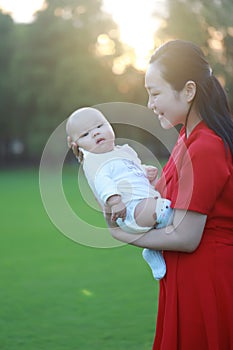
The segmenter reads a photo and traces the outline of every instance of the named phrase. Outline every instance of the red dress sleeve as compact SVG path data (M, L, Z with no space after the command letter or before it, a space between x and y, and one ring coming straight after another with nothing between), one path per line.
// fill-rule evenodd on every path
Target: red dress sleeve
M177 170L178 174L176 185L171 194L172 207L179 209L186 209L199 212L203 214L209 214L214 206L217 199L221 194L230 176L230 172L227 160L226 159L227 155L226 150L222 141L219 137L208 129L204 129L191 135L186 142L186 150L183 155L182 162Z
M156 189L160 192L163 197L170 199L172 208L196 211L203 214L209 214L214 206L218 198L224 190L224 187L228 181L231 175L230 166L230 152L227 153L222 140L211 130L201 122L186 140L183 129L180 136L164 169L160 179L156 185Z

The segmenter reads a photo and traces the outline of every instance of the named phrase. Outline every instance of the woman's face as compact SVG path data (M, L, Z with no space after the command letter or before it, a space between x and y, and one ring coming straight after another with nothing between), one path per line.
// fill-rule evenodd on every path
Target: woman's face
M161 125L164 129L168 129L179 124L184 124L189 107L187 100L186 92L185 88L179 92L173 89L171 85L163 79L161 69L161 65L157 62L155 62L150 64L147 70L145 78L145 86L148 92L149 98L148 104L148 108L152 109L157 116L159 120Z

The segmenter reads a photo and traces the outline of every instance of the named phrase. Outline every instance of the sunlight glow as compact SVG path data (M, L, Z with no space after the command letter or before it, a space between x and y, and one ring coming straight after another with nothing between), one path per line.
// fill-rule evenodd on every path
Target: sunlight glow
M17 22L28 22L32 21L34 17L34 13L38 10L42 8L44 4L44 0L19 0L21 1L15 0L0 0L0 8L4 10L4 12L9 13L12 15L13 19Z
M102 9L112 15L113 19L119 26L119 38L122 42L124 44L132 48L134 52L129 49L127 55L117 59L112 70L117 74L122 74L124 71L127 65L132 64L136 68L144 71L148 63L149 58L154 47L154 36L161 23L159 17L153 16L153 12L164 12L165 0L139 0L135 1L131 0L103 0L103 4ZM44 7L44 0L0 0L0 7L5 12L10 13L16 22L29 22L33 20L35 11ZM114 44L110 37L110 33L107 34L103 33L98 39L96 46L96 51L98 55L108 55L113 54L115 49ZM83 7L79 6L80 11L83 12Z
M123 74L127 66L129 66L132 62L132 57L133 57L130 53L126 53L118 57L114 60L112 70L114 74L119 75Z
M97 39L96 48L96 54L100 56L113 55L115 52L115 44L113 40L106 34L100 34Z
M119 26L120 30L120 40L134 49L135 57L131 57L133 65L138 69L145 70L148 63L149 58L154 47L154 36L156 31L160 25L160 20L157 18L152 16L153 12L160 10L160 12L164 10L164 1L144 0L139 0L135 1L129 0L120 0L116 1L112 0L103 0L103 10L111 14L113 18Z

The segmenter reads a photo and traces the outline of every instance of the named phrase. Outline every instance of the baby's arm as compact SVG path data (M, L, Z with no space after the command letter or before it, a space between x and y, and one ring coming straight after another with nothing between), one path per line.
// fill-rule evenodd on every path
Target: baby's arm
M124 203L122 202L121 197L121 196L117 194L109 197L106 202L107 206L111 207L110 208L111 216L111 221L115 222L118 218L121 218L124 222L126 215L126 207Z

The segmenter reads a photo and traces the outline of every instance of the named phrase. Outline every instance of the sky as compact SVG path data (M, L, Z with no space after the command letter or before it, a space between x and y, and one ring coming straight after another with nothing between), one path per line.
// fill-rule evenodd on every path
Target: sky
M162 11L164 6L165 0L103 0L103 9L111 14L116 23L119 25L120 31L120 40L125 43L134 48L136 57L135 67L144 70L154 46L154 39L153 37L155 32L158 28L160 23L156 17L152 17L152 13L156 10L160 9ZM0 7L6 11L10 12L13 18L17 22L28 22L32 21L34 12L43 6L44 0L0 0Z

